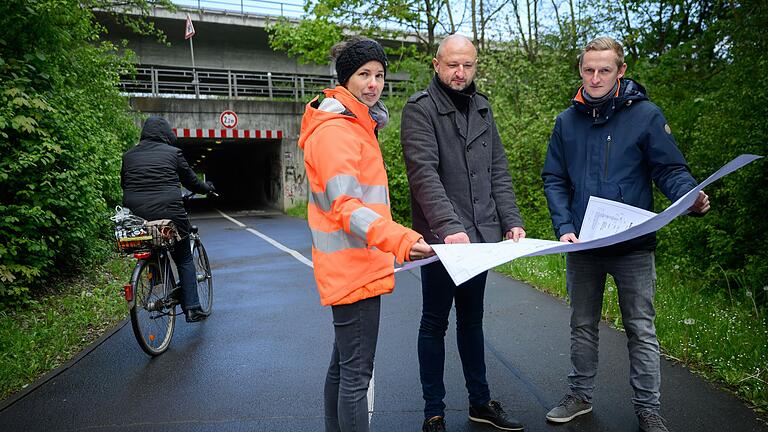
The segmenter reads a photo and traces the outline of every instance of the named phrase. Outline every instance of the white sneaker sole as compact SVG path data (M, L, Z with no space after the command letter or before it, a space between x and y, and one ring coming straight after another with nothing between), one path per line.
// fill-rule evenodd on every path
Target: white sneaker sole
M590 407L581 411L574 413L572 416L568 417L550 417L549 415L546 417L548 421L558 423L564 423L568 422L572 420L578 416L588 413L592 411L592 407L590 405Z
M491 425L498 429L502 430L517 431L522 431L525 429L522 427L514 428L502 427L488 420L474 417L473 418L470 414L469 419L475 422L490 424Z

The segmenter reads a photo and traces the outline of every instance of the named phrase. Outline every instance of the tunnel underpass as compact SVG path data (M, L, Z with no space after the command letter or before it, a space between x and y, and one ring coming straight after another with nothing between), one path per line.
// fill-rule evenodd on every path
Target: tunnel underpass
M277 209L282 192L280 148L281 139L180 138L177 144L193 169L200 177L213 182L220 196L216 198L216 205L222 208L248 210L267 209Z

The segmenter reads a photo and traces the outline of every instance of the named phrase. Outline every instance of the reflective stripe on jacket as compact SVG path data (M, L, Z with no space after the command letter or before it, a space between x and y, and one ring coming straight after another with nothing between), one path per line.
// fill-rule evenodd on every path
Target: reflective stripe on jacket
M390 212L387 176L375 132L375 122L371 117L367 107L344 88L340 86L324 91L326 98L332 98L342 104L335 104L339 112L331 112L321 109L317 98L307 104L302 123L299 145L304 151L304 158L309 186L308 221L313 241L312 251L315 277L322 305L348 304L392 291L394 287L393 258L400 262L406 261L411 247L421 236L417 233L394 222Z

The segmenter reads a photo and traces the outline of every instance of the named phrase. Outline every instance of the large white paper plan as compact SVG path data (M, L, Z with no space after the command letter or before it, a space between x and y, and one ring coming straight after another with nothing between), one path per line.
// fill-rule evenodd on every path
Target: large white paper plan
M657 215L650 212L650 217L640 222L643 210L606 200L597 206L602 210L595 213L597 228L592 234L593 238L576 243L572 243L526 238L516 242L509 240L497 243L445 244L437 244L431 245L456 285L461 284L484 271L517 258L523 257L585 250L608 246L657 231L679 216L688 213L688 209L692 206L701 190L713 182L762 157L746 154L735 158ZM435 261L434 257L407 264L396 271L409 269ZM621 209L624 216L620 217L606 213L611 209ZM616 231L603 237L600 235L611 231ZM605 201L612 203L605 206Z
M581 230L578 237L582 242L604 237L621 232L631 227L642 223L657 215L655 213L622 203L593 196L590 196L583 220Z

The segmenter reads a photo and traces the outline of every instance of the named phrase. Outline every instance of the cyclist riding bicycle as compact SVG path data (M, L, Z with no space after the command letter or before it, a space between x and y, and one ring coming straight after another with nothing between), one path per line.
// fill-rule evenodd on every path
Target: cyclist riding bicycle
M132 213L147 220L168 219L173 221L179 234L182 238L173 249L171 254L178 269L181 286L181 295L179 299L187 322L196 322L206 319L209 314L202 310L197 292L196 275L188 234L192 228L184 207L179 183L191 191L202 194L207 194L215 191L212 183L200 181L183 156L181 149L175 147L176 138L168 121L160 116L151 116L144 122L139 143L124 154L122 159L121 184L123 191L123 206L129 208Z

